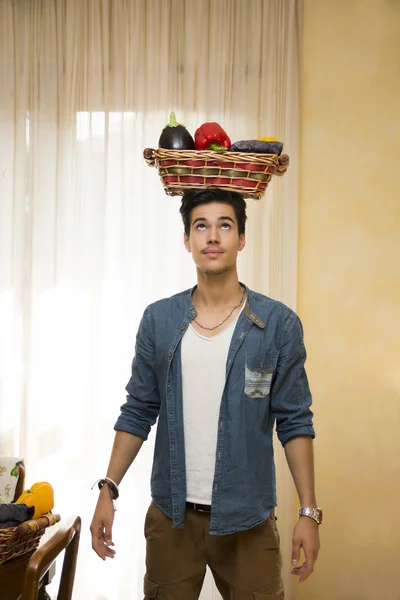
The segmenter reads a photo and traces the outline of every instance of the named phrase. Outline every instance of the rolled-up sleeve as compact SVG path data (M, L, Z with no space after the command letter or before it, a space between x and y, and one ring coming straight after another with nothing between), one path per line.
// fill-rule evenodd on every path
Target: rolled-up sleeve
M271 409L276 421L276 427L278 438L283 446L293 437L305 435L314 438L315 434L312 420L314 415L311 410L312 398L304 365L306 360L306 352L303 339L303 329L299 318L292 312L283 331L277 367L271 389Z
M156 373L154 339L152 333L150 310L148 306L145 311L141 320L136 338L135 355L133 360L131 377L126 387L127 394L126 403L122 405L120 414L113 429L127 432L138 436L147 441L151 428L157 420L160 408L160 397Z

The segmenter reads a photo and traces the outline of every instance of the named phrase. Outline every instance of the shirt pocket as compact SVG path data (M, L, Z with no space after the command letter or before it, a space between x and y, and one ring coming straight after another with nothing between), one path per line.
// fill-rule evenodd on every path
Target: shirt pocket
M252 398L264 398L269 395L273 377L277 364L278 354L246 354L245 375L245 394Z

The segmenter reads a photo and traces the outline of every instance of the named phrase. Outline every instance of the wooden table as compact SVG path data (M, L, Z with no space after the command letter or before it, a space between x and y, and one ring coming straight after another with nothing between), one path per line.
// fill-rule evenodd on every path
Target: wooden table
M25 572L29 560L34 552L33 551L22 556L6 561L0 565L0 600L19 600L23 587ZM47 571L43 574L39 584L40 588L38 600L51 600L45 589L47 585L51 582L55 574L55 559Z

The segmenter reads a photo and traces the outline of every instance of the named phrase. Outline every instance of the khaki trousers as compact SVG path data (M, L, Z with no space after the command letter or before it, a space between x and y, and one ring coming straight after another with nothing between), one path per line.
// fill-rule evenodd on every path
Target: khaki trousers
M147 546L146 559L146 574L144 580L144 600L152 599L163 600L197 600L200 594L207 566L211 569L216 585L224 600L285 600L281 577L281 561L278 530L274 513L262 524L242 532L219 536L209 534L210 513L187 509L183 529L173 529L171 520L162 513L152 501L147 513L145 523L145 533Z

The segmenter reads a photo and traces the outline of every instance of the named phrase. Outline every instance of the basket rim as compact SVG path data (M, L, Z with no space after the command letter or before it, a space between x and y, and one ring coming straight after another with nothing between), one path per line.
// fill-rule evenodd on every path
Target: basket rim
M217 160L222 163L225 162L238 162L238 161L257 164L274 164L283 166L289 164L289 157L286 153L279 154L268 154L245 152L220 152L209 150L172 150L160 148L156 149L150 148L146 148L143 152L144 157L149 166L156 166L156 162L161 159L166 160L168 157L180 160Z
M194 189L208 189L216 187L221 190L228 191L236 191L245 199L250 199L259 200L265 193L267 190L259 187L257 188L243 187L232 184L221 184L217 185L213 184L199 184L183 182L165 183L162 181L164 191L167 196L182 196L187 190Z
M35 532L44 529L57 523L60 519L60 515L56 513L49 512L39 516L35 519L29 519L20 523L14 527L0 528L0 536L8 532L15 533L18 535L25 535L16 531L19 527L19 531L21 531L21 525L23 525L28 528L29 528L29 532ZM47 524L42 520L47 519Z

